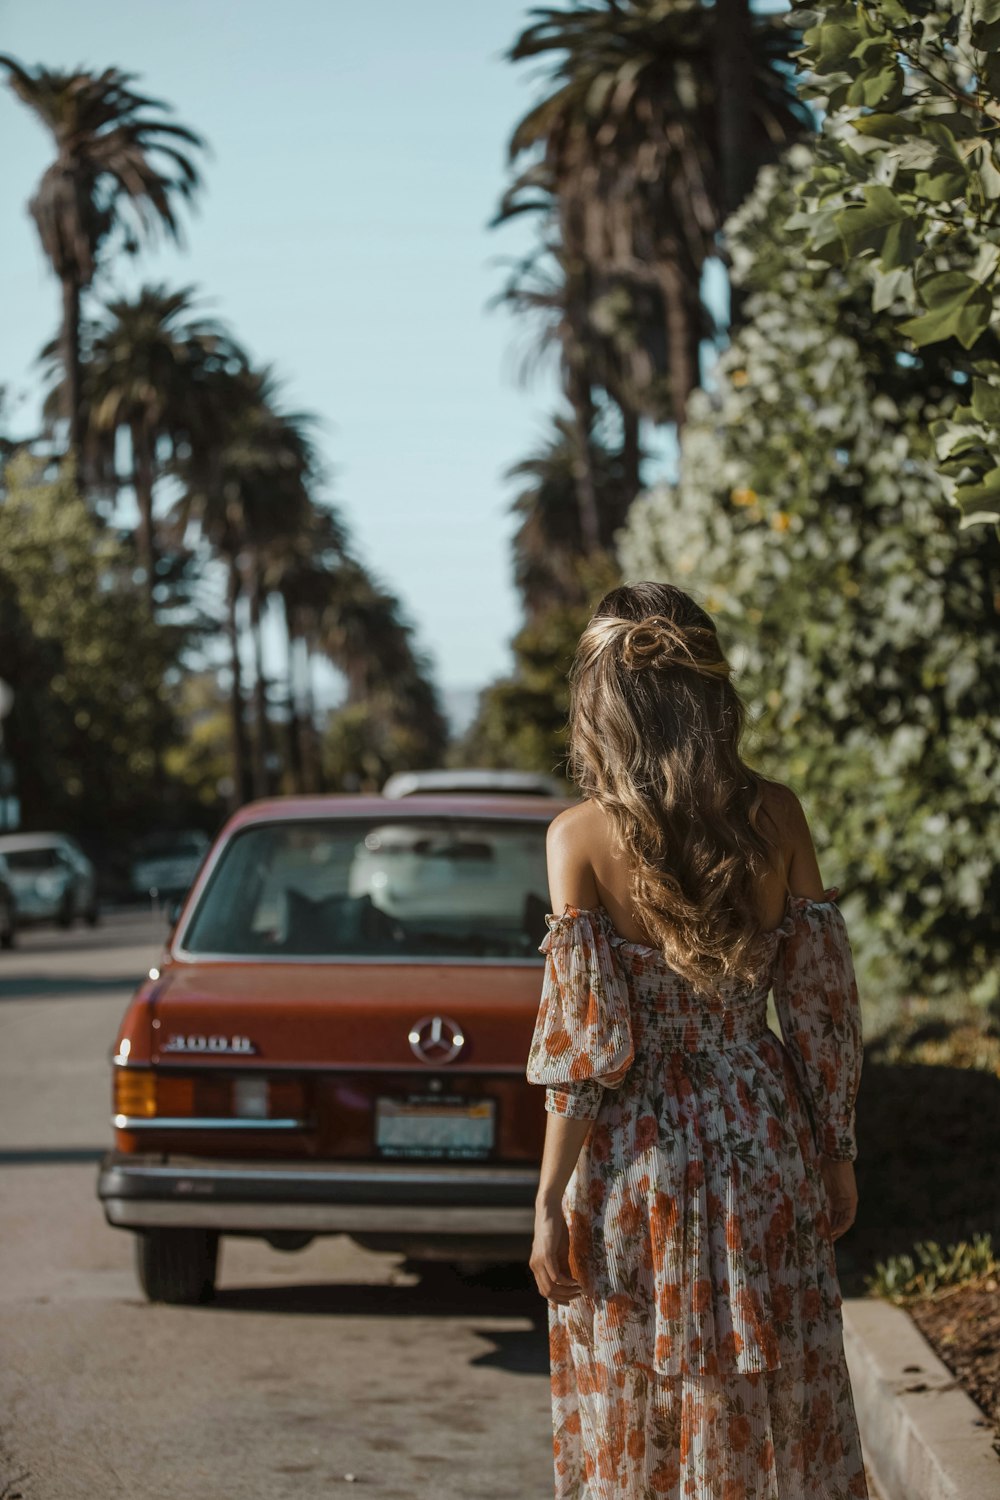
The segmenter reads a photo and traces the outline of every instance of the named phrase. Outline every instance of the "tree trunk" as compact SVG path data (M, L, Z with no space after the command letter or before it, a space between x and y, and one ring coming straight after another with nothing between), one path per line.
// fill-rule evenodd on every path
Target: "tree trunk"
M641 486L641 473L640 423L638 414L629 406L622 404L620 410L622 425L622 440L621 459L623 478L626 491L626 503L631 505Z
M752 137L751 93L753 76L751 18L749 0L715 0L713 36L714 68L716 96L716 125L721 172L722 204L724 216L736 209L751 190L756 172L756 163L749 147Z
M304 635L300 638L303 666L302 681L303 687L302 700L301 736L304 784L307 792L316 793L322 790L322 770L315 721L315 713L311 677L311 652L309 638Z
M81 495L84 489L82 462L83 417L82 408L82 375L80 351L80 328L81 290L78 281L70 275L61 278L62 306L61 353L65 378L65 415L68 425L68 448L75 466L75 484Z
M752 140L752 23L749 0L715 0L713 47L716 96L716 123L721 175L721 190L723 218L733 212L751 192L756 177L757 163L748 143ZM742 291L730 285L729 329L741 322ZM727 268L730 259L723 246Z
M600 548L600 518L594 472L592 440L594 409L590 382L583 370L567 361L566 379L568 396L573 412L577 448L573 468L579 515L581 540L584 552L593 553Z
M683 272L672 259L665 258L658 267L657 276L664 303L667 365L671 404L671 416L678 429L684 424L688 396L699 380L698 362L695 351L695 335L692 329L692 314L687 300Z
M142 423L136 421L131 425L130 432L133 454L133 481L139 514L138 535L138 553L144 571L150 614L154 612L154 591L156 579L156 549L153 512L153 495L155 464L151 437Z
M577 450L573 466L579 516L581 542L584 554L599 551L601 539L600 515L595 478L592 441L594 410L592 386L587 367L587 357L592 299L591 276L585 252L585 232L580 202L560 203L560 226L564 252L564 294L563 325L561 334L562 372L565 392L573 413Z
M238 603L240 592L240 576L238 558L234 552L228 560L227 615L227 634L229 643L231 680L230 699L230 718L233 794L233 807L239 807L247 800L246 747L242 682L239 649Z
M296 664L298 627L295 610L285 599L284 608L286 635L286 682L288 769L291 792L298 794L304 791L302 741L296 686Z
M268 737L269 733L266 686L264 674L261 623L262 608L260 568L256 554L251 552L249 568L249 590L250 622L254 659L254 688L253 789L255 797L262 798L269 794L268 756Z

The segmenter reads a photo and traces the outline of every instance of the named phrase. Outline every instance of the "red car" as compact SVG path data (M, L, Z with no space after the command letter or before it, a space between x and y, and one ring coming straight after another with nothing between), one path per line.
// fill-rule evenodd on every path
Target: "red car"
M320 1234L347 1233L366 1246L455 1260L498 1260L528 1253L544 1121L542 1094L526 1082L524 1068L539 1000L547 897L545 828L564 802L546 797L419 795L395 801L373 796L290 798L253 805L236 814L221 834L183 907L160 964L132 999L119 1030L113 1063L115 1149L102 1161L98 1190L109 1223L137 1232L139 1278L150 1299L192 1303L212 1296L220 1233L261 1236L280 1249L298 1249Z

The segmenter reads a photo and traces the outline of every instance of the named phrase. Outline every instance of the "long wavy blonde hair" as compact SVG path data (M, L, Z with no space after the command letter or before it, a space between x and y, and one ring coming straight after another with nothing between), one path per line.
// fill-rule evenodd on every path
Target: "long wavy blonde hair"
M581 791L605 808L630 866L630 896L635 919L670 963L697 990L710 989L727 979L756 984L766 962L754 895L763 873L777 864L776 840L764 828L763 779L743 761L740 748L746 722L746 707L730 679L730 668L711 617L685 591L665 583L646 582L618 587L605 595L581 637L570 674L570 772Z

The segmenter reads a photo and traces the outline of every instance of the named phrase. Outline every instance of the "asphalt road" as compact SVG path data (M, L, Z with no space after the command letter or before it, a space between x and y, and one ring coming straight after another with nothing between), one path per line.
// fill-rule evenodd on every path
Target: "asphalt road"
M251 1241L224 1241L218 1301L203 1309L146 1305L133 1275L131 1235L106 1227L95 1196L96 1161L108 1143L109 1047L131 988L156 957L161 925L143 913L111 917L96 931L25 933L17 952L0 954L0 1500L307 1500L344 1493L390 1500L541 1500L552 1493L545 1306L516 1271L469 1283L449 1274L415 1275L397 1257L367 1253L336 1237L287 1256Z

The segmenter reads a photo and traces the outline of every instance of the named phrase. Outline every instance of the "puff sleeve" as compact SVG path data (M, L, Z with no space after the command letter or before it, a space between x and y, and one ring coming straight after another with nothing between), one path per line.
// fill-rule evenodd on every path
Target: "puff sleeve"
M781 927L773 981L773 997L784 1041L809 1108L818 1151L831 1158L852 1160L856 1157L855 1104L861 1073L863 1040L859 998L851 947L843 916L836 903L839 887L829 887L821 900L797 896L789 897L787 917Z
M569 906L562 915L547 914L546 921L549 929L539 948L546 958L539 1009L528 1058L527 1080L546 1087L545 1108L550 1112L590 1120L597 1116L605 1089L619 1087L635 1058L628 989L599 913Z

